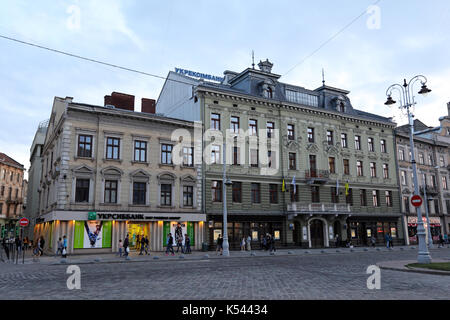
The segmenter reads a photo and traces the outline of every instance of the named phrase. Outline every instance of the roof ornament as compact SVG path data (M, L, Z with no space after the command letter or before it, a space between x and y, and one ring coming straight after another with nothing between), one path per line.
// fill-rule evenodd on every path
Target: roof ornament
M252 68L255 69L254 56L254 50L252 50Z
M322 68L322 81L324 87L325 85L325 79L324 72L324 68Z

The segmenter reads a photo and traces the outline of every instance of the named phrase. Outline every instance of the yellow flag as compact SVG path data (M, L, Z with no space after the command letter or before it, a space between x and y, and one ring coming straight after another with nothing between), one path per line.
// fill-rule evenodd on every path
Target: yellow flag
M348 196L349 194L349 186L348 181L345 185L345 195Z
M286 191L285 186L285 181L283 177L282 186L282 192L285 192Z

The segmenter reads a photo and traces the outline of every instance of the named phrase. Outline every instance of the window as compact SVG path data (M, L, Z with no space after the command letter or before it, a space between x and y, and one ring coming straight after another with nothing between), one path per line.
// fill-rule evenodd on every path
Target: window
M288 90L285 90L286 99L291 102L297 103L309 106L317 107L318 105L318 96L312 95L305 93L297 91L286 89Z
M296 170L296 153L289 153L289 170Z
M341 101L339 104L338 109L340 112L345 112L345 106L344 102Z
M365 207L366 205L367 207L367 200L366 191L365 189L361 189L360 192L360 205Z
M250 149L250 166L253 167L258 167L259 159L259 150L257 149Z
M350 204L348 205L353 206L353 199L352 190L353 189L349 188L347 193L346 196L346 204Z
M379 207L380 206L379 199L379 191L377 190L373 190L372 193L373 206L375 207Z
M239 159L240 152L239 147L233 147L232 152L233 161L232 164L234 165L238 165L240 164Z
M344 171L344 175L350 175L349 159L343 159L343 165Z
M374 148L374 139L369 137L368 140L368 150L369 152L373 152L375 151Z
M163 206L171 206L172 204L172 185L170 184L161 184L161 198L160 205Z
M335 158L333 157L329 157L329 169L330 173L334 173L332 174L336 173L335 168Z
M419 164L424 164L424 154L423 153L419 153Z
M448 190L447 180L446 176L443 176L442 179L442 185L444 190Z
M381 152L383 153L387 153L386 142L386 140L382 139L381 141L380 139Z
M193 165L193 147L183 147L183 166L192 167Z
M274 133L275 126L274 122L267 122L267 138L272 138L273 136L273 131Z
M327 130L327 143L328 145L332 145L334 144L333 131Z
M392 191L385 191L386 203L387 207L391 207L393 206L392 197Z
M183 186L183 206L186 207L192 207L193 205L193 186Z
M404 151L403 149L399 149L399 160L403 161L405 160Z
M432 157L431 153L429 156L428 154L428 164L430 165L434 165L433 155Z
M383 178L385 179L389 179L389 171L388 164L383 164Z
M251 119L249 121L249 134L255 136L257 136L257 120Z
M437 188L436 177L435 175L431 175L431 180L432 186L433 188Z
M233 116L230 119L230 126L231 132L236 133L240 132L239 131L239 117Z
M370 164L370 173L371 177L375 177L377 176L376 173L376 163L372 162Z
M75 202L81 203L85 203L89 202L89 192L90 180L88 179L76 179L76 181Z
M104 200L104 203L117 203L117 185L118 187L117 181L113 180L105 180Z
M215 145L211 146L211 164L219 164L221 163L220 158L220 147Z
M312 203L319 203L320 201L319 186L311 186L311 199Z
M403 196L403 200L404 208L406 213L410 213L410 204L409 197L407 196Z
M290 140L294 140L295 138L295 132L294 128L295 129L294 125L290 124L287 125L288 133L288 139Z
M79 135L78 138L78 149L77 156L80 157L88 157L88 158L92 157L92 135Z
M147 162L147 142L145 141L141 141L135 140L134 143L135 150L134 151L134 161L139 162Z
M220 130L220 114L212 113L211 116L211 129L214 130Z
M5 186L1 186L0 192L0 196L4 196Z
M164 164L172 164L172 153L173 145L167 144L162 144L161 147L161 163Z
M118 138L107 137L107 143L106 148L107 146L106 155L106 159L119 159L120 155L120 139Z
M232 201L236 203L242 203L242 183L240 182L233 182L232 185Z
M251 195L252 203L259 203L261 202L260 195L260 184L258 183L251 183Z
M342 133L341 136L341 142L342 148L348 148L347 134L346 133Z
M357 176L363 176L363 165L362 161L357 161Z
M222 202L222 181L212 181L212 201L215 202Z
M406 171L401 171L401 181L402 185L407 185Z
M270 203L273 204L277 204L278 202L278 185L276 184L269 184L269 195Z
M440 156L440 165L441 167L445 167L445 161L443 156Z
M339 203L339 198L338 191L336 187L332 187L330 188L331 192L331 202L334 203Z
M133 182L133 204L136 205L145 205L146 203L146 183L144 182Z
M357 150L361 150L361 137L359 136L355 136L355 149Z
M308 142L310 143L314 143L314 128L309 128L311 127L307 128L307 132Z
M268 151L268 166L269 168L273 168L276 167L275 158L276 160L275 155L275 151L269 150Z

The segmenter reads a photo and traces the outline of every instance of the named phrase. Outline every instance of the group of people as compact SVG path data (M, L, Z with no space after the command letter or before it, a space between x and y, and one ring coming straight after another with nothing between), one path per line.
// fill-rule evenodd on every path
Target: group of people
M143 255L145 251L145 255L150 255L149 246L149 241L148 236L141 236L137 235L136 238L136 251L140 251L139 255ZM117 253L120 257L125 256L123 257L128 257L130 250L130 245L129 234L127 234L123 242L120 238L119 240L118 247L119 249Z
M274 252L276 251L275 244L275 240L274 236L268 233L266 233L266 236L261 235L260 243L261 249L266 250L264 251Z
M62 257L65 258L67 257L67 238L64 234L63 238L59 238L57 244L57 250L55 256L58 256L60 253Z
M260 249L265 251L269 250L270 252L274 252L276 251L275 244L275 238L267 232L266 235L261 235L260 242ZM251 251L251 245L252 239L250 235L246 236L248 237L244 236L241 240L240 246L241 250L242 251ZM218 255L222 255L223 253L223 238L221 234L219 234L217 239L216 254Z
M175 254L173 246L174 246L174 241L177 245L177 249L176 253L178 253L181 248L181 253L186 254L191 254L190 239L189 235L187 234L184 235L184 246L183 243L183 237L181 232L181 234L175 230L175 241L171 233L168 234L166 240L166 252L165 250L166 257L170 252L172 256Z

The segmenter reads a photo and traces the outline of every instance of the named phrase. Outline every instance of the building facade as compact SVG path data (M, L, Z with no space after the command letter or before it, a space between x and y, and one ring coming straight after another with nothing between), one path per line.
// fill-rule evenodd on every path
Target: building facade
M348 96L348 91L324 85L314 90L280 82L280 76L271 72L273 64L266 60L259 63L259 69L249 68L239 73L225 70L222 83L206 81L170 71L157 103L157 111L171 117L180 117L186 120L201 121L203 132L203 206L208 222L206 233L209 244L213 246L218 235L222 233L222 188L227 188L228 234L231 248L238 248L243 237L250 236L258 248L261 237L270 232L282 246L323 247L335 246L335 238L338 234L342 244L350 241L354 245L367 245L373 236L379 244L384 243L385 234L390 233L396 243L404 243L404 228L401 217L397 173L395 169L394 124L390 119L354 109ZM232 183L229 187L223 186L222 177L223 137L226 141L227 164L225 173Z
M421 209L428 241L428 231L426 217L426 213L428 210L431 236L434 242L438 242L439 238L439 234L449 233L450 227L449 214L450 210L449 171L450 117L440 117L440 127L428 127L419 120L414 120L414 143L419 189L423 202ZM400 188L402 199L402 211L404 215L404 222L408 227L408 237L406 238L408 244L417 244L417 212L410 202L411 197L414 193L414 185L411 161L411 152L409 138L409 124L396 128L396 140L398 159L398 173L400 181ZM450 113L450 103L448 106Z
M117 252L119 240L123 241L128 233L131 247L135 247L138 237L149 236L150 250L159 251L165 249L167 233L181 232L190 236L192 249L201 249L205 217L201 212L201 195L197 175L199 168L194 165L192 157L192 146L187 146L178 151L182 163L176 163L176 147L183 138L173 131L192 133L195 125L191 122L167 118L155 115L155 100L142 99L142 112L134 112L134 96L114 92L111 96L105 96L105 106L75 103L72 98L55 98L49 122L42 154L42 171L39 195L39 215L35 229L35 238L42 235L46 240L46 250L54 252L59 237L68 236L68 253L99 252Z
M1 231L0 238L9 237L14 237L19 235L19 227L17 223L23 212L23 199L24 177L24 166L5 154L0 152L0 219Z

